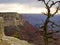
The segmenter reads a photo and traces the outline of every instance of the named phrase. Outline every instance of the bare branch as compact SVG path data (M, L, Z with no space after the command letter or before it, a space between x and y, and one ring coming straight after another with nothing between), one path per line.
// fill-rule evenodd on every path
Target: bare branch
M52 17L59 11L59 7L57 7L56 11L51 15Z
M54 5L58 3L60 3L60 1L55 1L57 2L52 1L52 5L51 3L50 8Z
M49 2L52 0L50 0L46 3L49 4Z
M41 13L47 16L47 14L43 12Z
M37 0L40 1L45 2L45 0Z
M60 25L57 25L55 22L50 21L48 22L52 23L51 27L52 26L54 25L60 27Z

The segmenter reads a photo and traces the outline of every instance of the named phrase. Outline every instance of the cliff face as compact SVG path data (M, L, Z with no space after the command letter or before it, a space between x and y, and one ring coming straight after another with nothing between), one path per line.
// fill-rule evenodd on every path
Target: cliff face
M24 20L22 16L17 13L15 13L9 12L11 13L8 12L6 13L0 13L0 17L3 17L4 21L4 27L5 35L9 36L13 36L18 38L22 40L25 40L32 43L36 43L40 45L42 41L41 38L40 34L41 35L39 30L38 32L38 29L34 27L28 22Z
M0 17L0 45L32 45L34 44L29 44L27 41L21 40L18 39L13 37L7 36L4 34L4 21L2 17Z
M41 35L42 35L42 32L30 24L29 22L24 20L24 18L21 15L15 16L15 13L14 16L12 16L13 18L11 19L11 16L9 16L9 18L7 18L7 20L4 18L5 21L6 21L6 23L4 23L5 24L5 35L7 35L7 36L13 36L18 38L22 40L25 40L31 43L35 43L36 45L44 45L43 40ZM8 15L10 15L9 12L6 17L8 17ZM57 41L57 44L59 44L60 42ZM12 22L11 21L12 20ZM12 22L14 22L12 23ZM7 24L7 23L9 23ZM11 15L12 15L12 14ZM15 16L15 17L14 16ZM11 19L11 20L10 19ZM7 22L8 21L8 22ZM10 22L9 22L10 21ZM11 24L10 23L11 23ZM54 35L53 35L54 36ZM57 37L57 36L56 36ZM60 40L59 40L60 41Z
M0 13L0 17L3 17L4 21L3 23L4 23L4 31L5 31L5 34L6 36L4 37L4 39L8 39L8 38L11 39L13 42L16 43L15 45L20 45L22 43L22 45L25 45L24 43L21 42L20 40L19 42L14 42L13 40L15 40L15 38L14 39L12 38L7 37L7 36L13 36L21 39L21 38L24 39L23 37L21 37L22 36L22 34L20 34L20 30L24 30L24 29L26 30L28 28L26 27L26 29L24 28L25 27L24 24L25 24L25 21L21 15L19 15L18 13L7 12L5 13L4 11L3 13ZM29 45L29 44L26 44L26 45ZM19 42L21 42L20 44ZM17 35L19 35L17 36ZM18 37L18 36L20 36ZM29 26L29 25L28 26ZM16 41L17 41L17 40ZM24 42L24 41L23 41Z
M29 23L30 22L25 21L24 28L23 29L19 31L21 36L21 38L19 39L26 40L31 43L35 43L37 45L43 45L43 40L41 34L41 32L36 28Z
M17 27L8 27L8 29L5 28L5 34L8 36L14 36L14 33L16 36L16 33L19 37L18 38L22 40L25 40L31 43L35 43L37 45L41 45L39 44L43 45L43 41L41 36L41 32L39 31L38 30L38 29L32 26L29 22L25 21L24 26L20 26L20 25ZM10 29L10 30L9 31L9 29Z
M0 17L3 17L4 21L4 26L16 26L21 24L22 26L24 22L24 21L22 16L20 15L18 14L20 13L12 12L0 12Z

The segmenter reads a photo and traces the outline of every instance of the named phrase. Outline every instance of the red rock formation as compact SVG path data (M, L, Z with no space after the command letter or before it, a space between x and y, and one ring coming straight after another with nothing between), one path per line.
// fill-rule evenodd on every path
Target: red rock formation
M41 35L39 30L30 24L29 22L25 21L24 26L18 26L18 28L17 29L13 27L12 29L10 26L10 30L6 31L5 32L6 35L10 36L16 33L16 31L19 35L19 37L21 40L25 40L31 43L35 43L39 45L41 44L42 45L42 41L43 43Z

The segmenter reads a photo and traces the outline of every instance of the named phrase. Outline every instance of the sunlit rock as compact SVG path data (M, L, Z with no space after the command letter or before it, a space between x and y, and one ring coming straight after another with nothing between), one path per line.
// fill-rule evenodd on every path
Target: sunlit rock
M16 38L7 36L4 35L4 22L2 17L0 17L0 45L32 45L34 44L29 44L29 43L23 40L20 40Z

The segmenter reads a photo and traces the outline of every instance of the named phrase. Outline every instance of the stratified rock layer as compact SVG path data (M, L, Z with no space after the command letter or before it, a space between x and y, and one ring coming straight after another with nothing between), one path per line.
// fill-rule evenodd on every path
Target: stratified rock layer
M21 40L18 39L13 37L5 36L4 33L4 22L2 17L0 17L0 45L33 45L28 43L28 42Z

